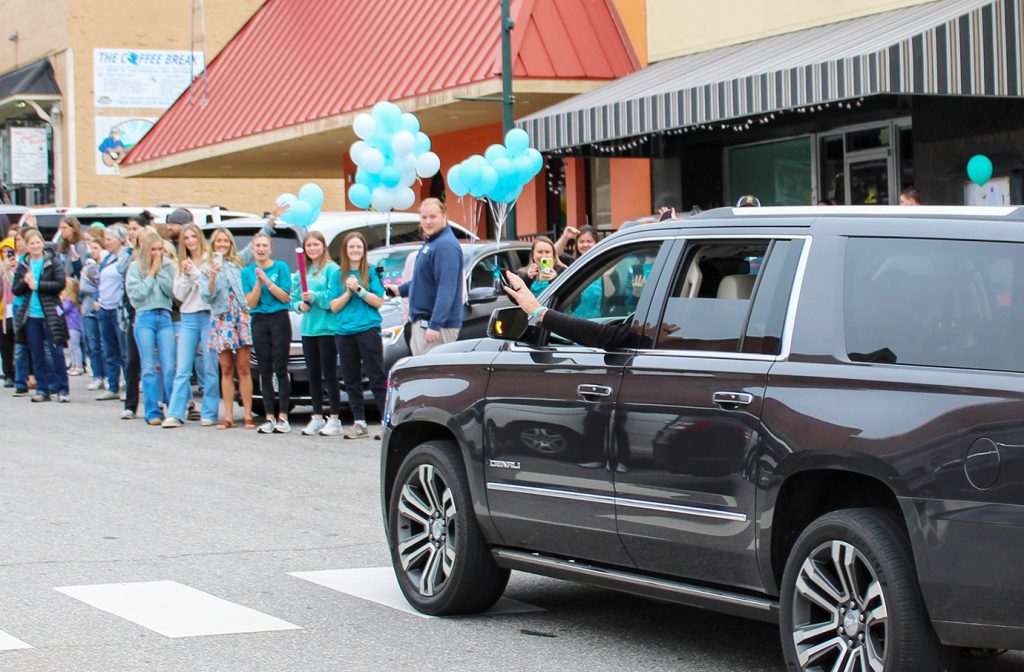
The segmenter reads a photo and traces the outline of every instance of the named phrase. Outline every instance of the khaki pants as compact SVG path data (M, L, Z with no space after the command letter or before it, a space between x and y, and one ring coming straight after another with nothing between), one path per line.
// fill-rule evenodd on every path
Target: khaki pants
M443 343L450 343L458 340L460 328L442 328L440 331L440 338L431 344L427 344L426 339L426 329L420 325L418 320L410 325L411 333L410 348L413 355L418 355L426 353L434 347Z

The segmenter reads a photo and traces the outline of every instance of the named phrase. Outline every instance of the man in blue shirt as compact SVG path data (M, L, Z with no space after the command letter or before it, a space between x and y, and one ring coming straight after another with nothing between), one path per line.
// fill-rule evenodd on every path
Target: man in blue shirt
M412 279L399 287L389 287L390 292L409 297L409 315L411 326L410 347L413 355L423 354L439 344L457 341L463 318L463 258L461 246L447 222L445 205L438 198L427 198L420 205L420 223L426 240L416 257Z

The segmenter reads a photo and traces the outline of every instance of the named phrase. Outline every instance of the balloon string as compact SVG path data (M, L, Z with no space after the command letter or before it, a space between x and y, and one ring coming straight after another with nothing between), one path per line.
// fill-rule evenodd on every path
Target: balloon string
M391 247L391 219L392 211L388 209L387 213L386 228L386 247L389 248Z

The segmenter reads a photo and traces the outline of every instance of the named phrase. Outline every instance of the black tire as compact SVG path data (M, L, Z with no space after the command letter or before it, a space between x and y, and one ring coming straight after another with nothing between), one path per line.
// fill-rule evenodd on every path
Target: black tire
M509 577L509 570L500 568L495 564L478 525L469 491L466 471L455 443L448 441L431 441L418 446L403 461L396 475L388 505L388 534L393 566L402 592L413 607L422 612L433 615L450 615L474 613L486 610L501 597Z
M786 563L781 589L780 626L783 650L788 670L803 672L855 669L879 670L886 672L949 672L956 668L954 651L939 644L923 604L909 544L900 522L890 510L869 508L834 511L815 520L799 536Z

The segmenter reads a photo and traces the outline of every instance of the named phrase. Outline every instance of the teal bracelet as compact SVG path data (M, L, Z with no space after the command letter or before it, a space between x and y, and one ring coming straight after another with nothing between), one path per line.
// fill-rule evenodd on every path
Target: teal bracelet
M547 310L545 306L539 306L533 313L530 319L530 321L534 323L538 322L541 314Z

